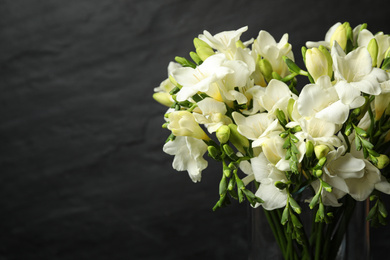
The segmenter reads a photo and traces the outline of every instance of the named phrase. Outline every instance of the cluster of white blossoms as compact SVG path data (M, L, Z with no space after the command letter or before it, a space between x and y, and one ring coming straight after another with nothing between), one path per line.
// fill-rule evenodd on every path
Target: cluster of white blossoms
M305 189L313 189L313 197L306 198L312 208L319 206L318 218L322 220L327 218L326 212L320 212L323 205L337 207L343 204L339 201L347 194L357 201L363 201L376 192L390 194L390 185L387 179L386 167L389 162L386 152L386 144L390 139L390 36L382 33L372 34L365 23L352 29L348 23L337 23L328 30L324 41L307 43L301 50L306 69L302 69L295 63L291 45L286 34L278 42L267 31L260 31L257 38L244 42L240 40L247 27L232 31L227 31L212 35L206 30L194 40L195 51L190 53L192 60L176 57L176 62L169 63L168 78L155 90L154 99L170 108L165 115L164 127L173 132L163 147L164 152L174 156L173 168L179 171L187 171L194 182L200 181L202 172L208 165L205 154L222 163L223 172L219 189L220 199L215 207L222 207L229 202L229 197L242 201L246 198L254 207L261 205L267 210L290 207L299 214L300 209L293 200ZM298 87L302 90L297 92L297 81L301 79L309 84Z

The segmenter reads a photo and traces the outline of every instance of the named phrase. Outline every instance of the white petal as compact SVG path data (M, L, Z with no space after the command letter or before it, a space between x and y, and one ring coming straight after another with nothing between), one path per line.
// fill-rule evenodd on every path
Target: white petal
M269 162L266 158L262 152L258 157L255 157L251 159L252 170L255 176L256 181L261 182L269 176L270 172L269 168L268 166Z
M337 124L343 124L347 119L349 115L349 106L343 103L339 100L326 108L317 113L315 117L323 120Z
M268 180L261 183L259 188L256 193L256 197L257 196L264 200L264 203L260 204L264 207L263 208L267 210L271 210L284 207L286 205L287 197L287 192L284 190L279 190L279 189L275 187L274 182L272 179L268 179Z
M380 182L375 184L375 189L384 193L389 194L390 194L390 184L384 176L381 176L381 180Z
M360 90L355 88L350 84L346 81L340 81L334 86L337 92L339 97L344 104L348 105L352 103L359 97L361 93Z

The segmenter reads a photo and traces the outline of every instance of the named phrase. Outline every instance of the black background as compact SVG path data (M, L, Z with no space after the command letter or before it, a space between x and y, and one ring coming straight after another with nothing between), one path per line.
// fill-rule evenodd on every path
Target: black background
M248 206L235 204L215 213L211 209L218 198L219 166L212 162L203 175L202 183L193 184L186 172L176 172L171 168L172 157L162 153L162 146L169 132L161 128L165 108L152 100L153 89L167 76L167 65L176 55L188 57L188 52L193 50L192 40L205 29L213 34L249 25L249 30L241 37L244 41L256 36L261 29L269 31L278 41L285 32L289 33L296 59L300 60L300 49L307 40L322 41L328 28L337 22L349 21L352 27L366 22L372 32L390 32L388 9L384 1L297 1L277 0L271 1L235 0L214 1L144 0L92 0L42 1L1 0L0 5L0 254L0 260L18 259L243 259L248 257L249 227ZM389 241L389 228L379 232L374 230L373 238L374 260L384 251Z

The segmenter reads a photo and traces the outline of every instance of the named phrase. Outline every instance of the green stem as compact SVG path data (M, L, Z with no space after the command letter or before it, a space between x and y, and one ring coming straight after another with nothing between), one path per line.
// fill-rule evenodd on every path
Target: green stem
M337 253L345 234L351 217L355 207L356 201L349 196L347 194L345 201L345 209L342 216L340 224L337 229L333 239L332 239L330 247L328 251L329 253L330 251L330 257L325 259L333 259L335 258Z
M264 209L264 212L268 222L270 226L274 236L276 240L278 245L282 252L284 257L285 257L285 254L284 245L281 244L280 238L278 234L278 232L275 226L275 224L271 215L270 212Z
M280 246L283 254L286 260L286 238L285 234L282 229L280 221L281 220L280 216L279 218L275 212L276 211L270 211L270 216L271 214L272 219L277 231L277 234L276 238L279 238Z
M320 222L318 223L319 227L317 231L317 234L315 246L316 246L315 253L315 260L320 260L322 245L322 233L324 225L324 223L322 222Z

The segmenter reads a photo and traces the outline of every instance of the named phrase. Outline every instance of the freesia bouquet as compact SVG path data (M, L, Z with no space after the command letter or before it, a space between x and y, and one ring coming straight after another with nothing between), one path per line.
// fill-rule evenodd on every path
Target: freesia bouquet
M373 225L385 224L387 212L381 198L382 193L390 194L389 174L386 170L389 160L386 149L390 136L390 37L382 32L374 34L368 30L366 24L357 25L353 30L348 23L337 23L328 30L324 41L307 43L302 49L303 62L306 68L301 68L295 63L291 45L286 33L278 43L267 31L260 31L257 38L244 42L240 40L247 27L234 31L227 31L212 35L207 30L194 39L195 51L189 54L192 60L178 56L168 67L168 78L155 89L154 99L168 107L163 127L172 131L163 148L167 154L174 155L173 168L179 171L187 171L193 182L201 181L201 174L208 164L203 156L207 153L210 157L222 164L219 198L213 209L224 207L234 199L240 202L246 200L254 207L263 207L285 259L333 259L347 227L336 223L348 220L353 213L353 205L357 202L371 199L371 209L366 219ZM304 206L313 212L312 234L307 234L300 215ZM306 84L300 87L297 83L301 77Z

